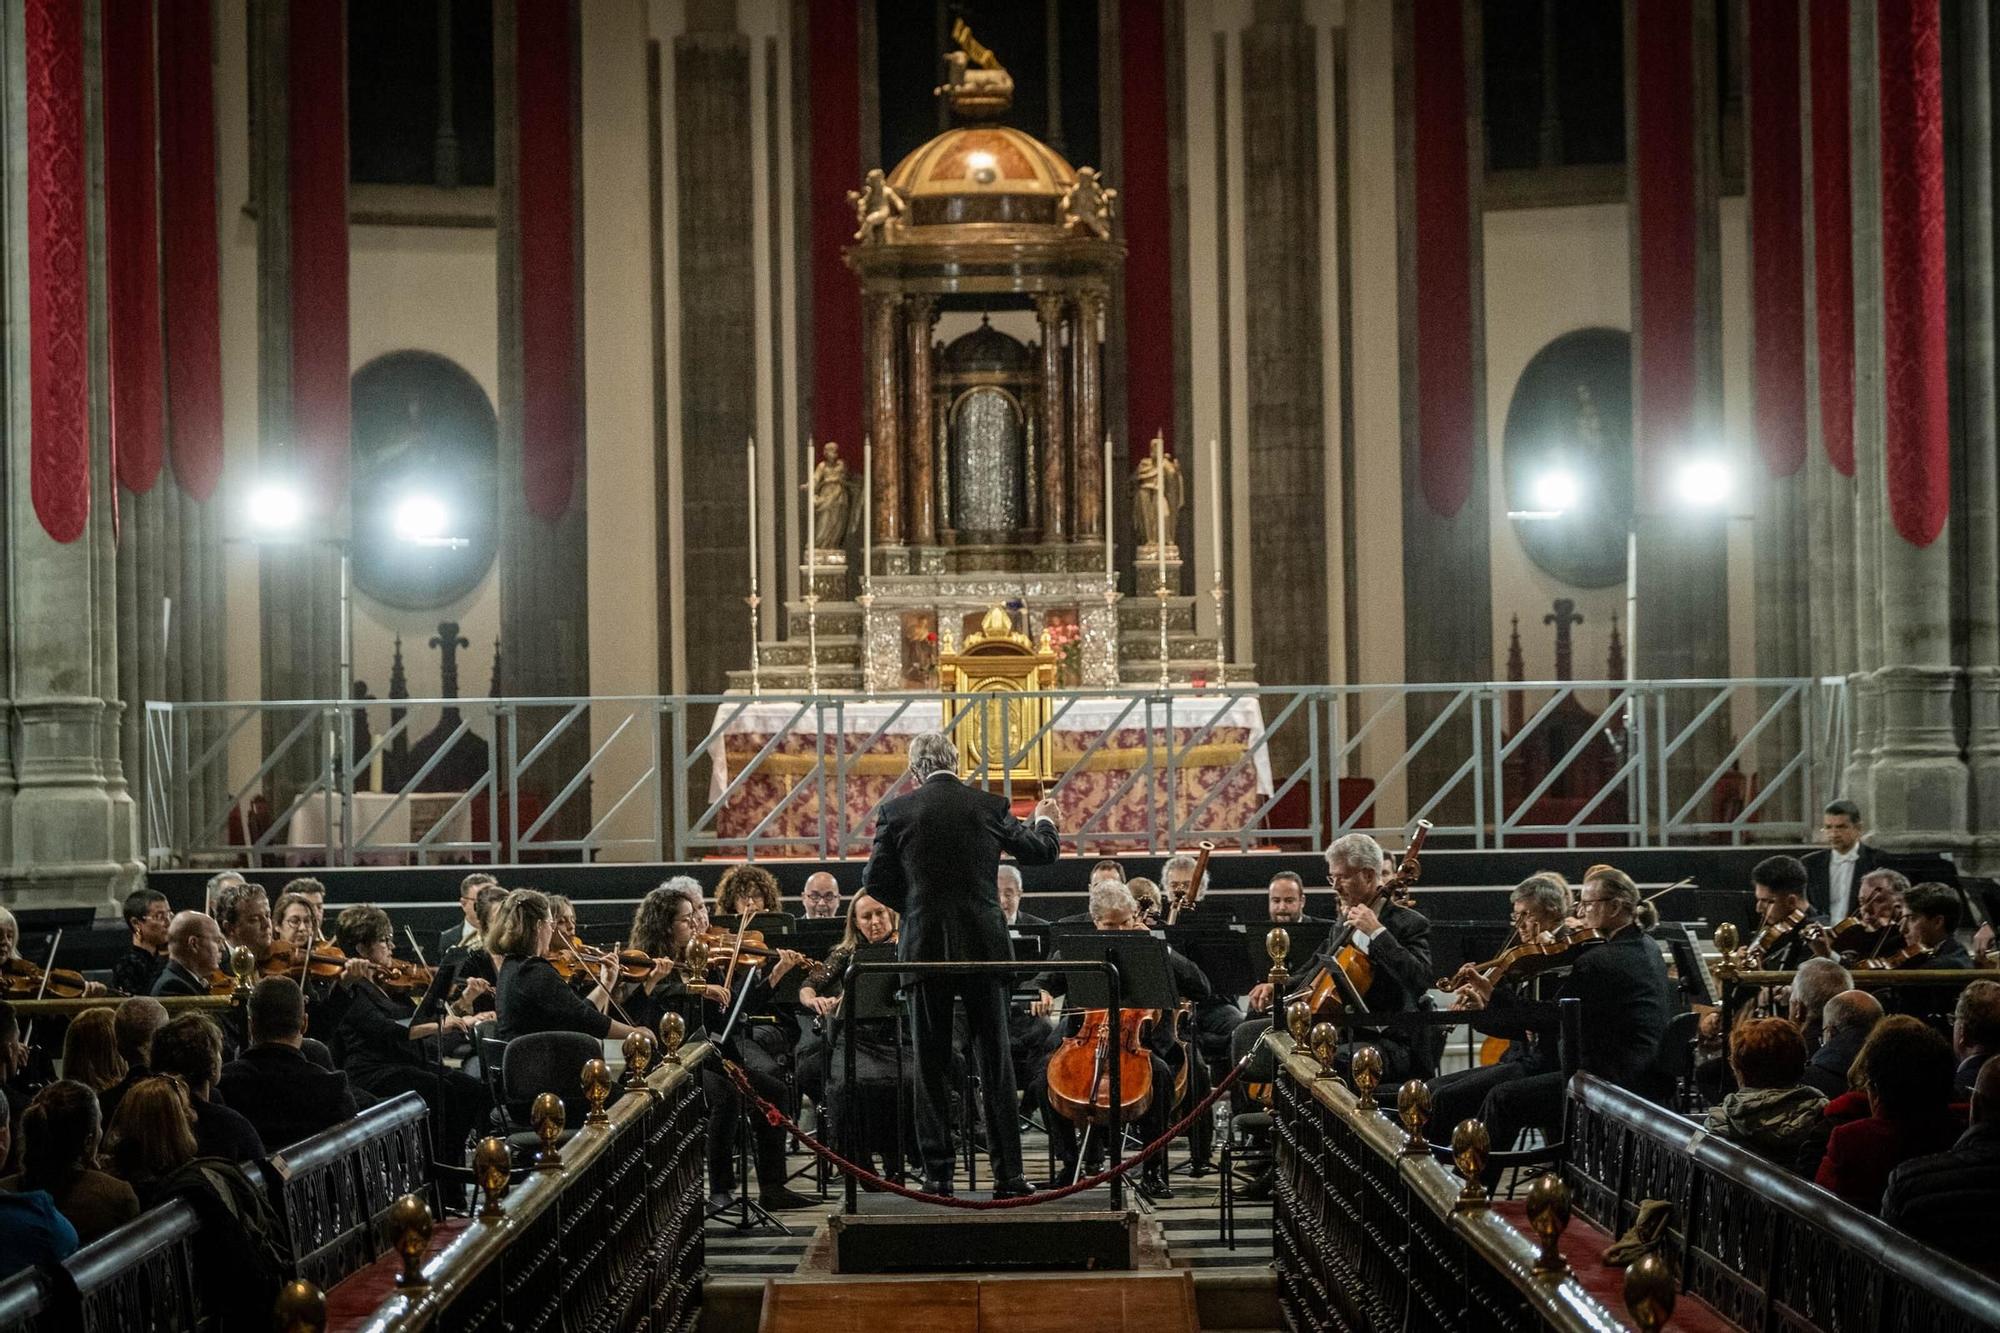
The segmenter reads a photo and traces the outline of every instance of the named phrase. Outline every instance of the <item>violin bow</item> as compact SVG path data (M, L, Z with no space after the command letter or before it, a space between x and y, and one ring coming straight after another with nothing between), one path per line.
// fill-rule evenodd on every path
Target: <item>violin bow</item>
M620 1021L631 1027L638 1027L618 1003L613 992L613 984L606 984L600 979L599 984L606 994L608 1009L616 1014ZM588 969L588 965L578 953L573 944L566 940L561 948L579 968ZM616 975L614 968L614 980Z
M58 927L50 946L47 961L43 969L42 976L35 998L39 1000L45 998L47 989L52 976L53 969L63 935L63 928ZM21 1045L31 1045L35 1021L31 1018L21 1036Z

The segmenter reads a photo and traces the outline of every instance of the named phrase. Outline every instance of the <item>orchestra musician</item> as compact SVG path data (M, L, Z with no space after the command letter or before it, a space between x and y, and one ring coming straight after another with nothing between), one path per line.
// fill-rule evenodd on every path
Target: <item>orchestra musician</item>
M620 1040L636 1028L610 1016L609 975L601 976L587 997L579 997L564 981L548 957L553 937L552 916L546 896L530 888L511 891L492 916L486 942L503 957L496 989L497 1020L491 1035L502 1041L543 1031L576 1031L602 1039Z
M127 895L121 913L130 934L129 948L113 966L113 987L127 995L147 995L166 964L167 939L172 915L166 895L154 889L140 888Z
M1306 913L1306 893L1302 878L1296 872L1285 870L1273 874L1267 884L1267 916L1272 924L1287 925L1302 922L1314 922L1320 919Z
M0 966L21 957L18 952L19 926L13 914L4 907L0 907ZM107 993L106 987L97 982L85 982L82 994L89 996L99 996ZM33 965L36 970L31 972L31 976L39 976L39 966L34 960L22 959L25 963ZM35 998L32 993L22 998Z
M1136 1124L1142 1141L1150 1143L1170 1125L1177 1074L1191 1057L1176 1038L1174 1013L1154 1014L1144 1037L1152 1067L1152 1096ZM1078 1138L1075 1124L1059 1112L1048 1092L1049 1059L1044 1058L1028 1091L1028 1104L1038 1111L1047 1127L1056 1169L1048 1188L1057 1188L1068 1183L1077 1170ZM1127 885L1104 879L1091 886L1089 901L1090 920L1097 931L1145 932L1139 902ZM1169 948L1167 959L1179 999L1194 1004L1212 994L1208 980L1192 962ZM1068 973L1053 969L1037 975L1029 985L1040 991L1032 1009L1038 1017L1054 1012L1057 997L1066 993ZM1146 1197L1157 1200L1171 1198L1166 1153L1161 1152L1145 1163L1138 1190ZM1190 1095L1205 1094L1206 1086L1190 1081ZM1060 952L1050 955L1050 962L1060 961ZM1102 1151L1101 1143L1094 1146L1093 1157Z
M168 959L150 991L153 996L205 995L210 993L212 977L220 966L226 950L221 932L215 921L204 913L190 910L177 913L170 922L168 938Z
M840 914L840 892L838 884L833 875L823 870L809 875L802 888L801 895L802 914L805 919L836 919Z
M436 1018L420 1016L415 1003L423 996L397 996L371 979L353 986L351 998L340 1014L338 1032L343 1065L353 1083L386 1099L406 1091L418 1092L429 1108L435 1160L462 1164L467 1137L484 1122L492 1103L484 1082L442 1063L435 1038L456 1033L471 1035L476 1023L493 1021L491 1014L476 1019L447 1012ZM336 945L353 961L361 961L377 972L393 964L393 925L381 908L363 904L344 908L336 922Z
M1557 1067L1552 1050L1544 1049L1538 1033L1529 1029L1522 1040L1510 1041L1495 1063L1480 1065L1441 1076L1432 1081L1432 1123L1455 1126L1466 1118L1477 1117L1488 1093L1497 1086ZM1513 932L1509 943L1558 943L1568 938L1572 931L1566 920L1569 898L1567 882L1557 872L1539 872L1518 884L1509 898ZM1537 999L1554 990L1555 978L1551 970L1527 977L1503 976L1495 993ZM1467 962L1450 980L1454 991L1482 973L1480 965ZM1472 1027L1482 1031L1481 1015L1473 1017ZM1470 1008L1462 1002L1454 1007Z
M1762 935L1769 937L1769 944L1759 952L1759 966L1768 970L1793 970L1807 957L1812 956L1811 937L1818 932L1806 928L1825 926L1825 919L1807 902L1807 875L1804 865L1796 858L1786 855L1775 855L1760 861L1752 871L1754 899Z
M1432 973L1428 920L1416 910L1393 903L1383 889L1385 855L1379 843L1367 834L1351 833L1334 841L1325 851L1329 882L1337 894L1342 925L1329 933L1301 975L1292 978L1293 994L1306 989L1329 967L1337 966L1341 949L1351 946L1368 960L1372 977L1361 998L1370 1015L1392 1014L1427 1007ZM1342 1045L1343 1057L1357 1044L1374 1045L1384 1061L1383 1080L1390 1085L1427 1073L1434 1063L1430 1041L1413 1037L1409 1030L1385 1027ZM1232 1058L1238 1060L1256 1048L1245 1078L1268 1083L1276 1061L1261 1039L1270 1026L1268 1019L1252 1019L1237 1027L1232 1043ZM1252 1014L1268 1013L1273 1003L1282 1001L1268 981L1253 986L1248 999Z
M845 969L862 946L897 942L900 923L896 913L864 891L850 901L844 936L824 964L824 974L801 985L798 1000L830 1037L814 1044L813 1051L820 1068L811 1071L812 1083L826 1091L824 1103L836 1136L831 1140L864 1165L880 1154L883 1177L902 1180L904 1161L921 1161L913 1143L898 1142L898 1124L914 1125L914 1101L902 1076L914 1066L914 1056L899 1018L850 1019L839 1014L844 997ZM853 1041L857 1085L851 1102L856 1116L852 1136L838 1121L850 1104L845 1086L846 1042ZM808 1072L801 1063L801 1087L806 1086ZM900 1118L897 1102L900 1093L904 1102Z
M1659 946L1636 921L1642 894L1628 875L1602 864L1587 871L1578 904L1584 926L1602 939L1579 949L1569 972L1548 999L1531 999L1499 989L1477 972L1467 975L1458 988L1460 1007L1485 1013L1473 1021L1481 1030L1515 1040L1538 1034L1533 1072L1490 1088L1478 1111L1495 1150L1510 1151L1521 1129L1540 1126L1552 1141L1559 1136L1567 1078L1558 1061L1557 1002L1576 997L1582 1005L1579 1069L1646 1095L1645 1083L1672 1012L1672 989ZM1487 1185L1496 1182L1502 1167L1489 1163Z
M1963 919L1963 905L1958 893L1948 885L1924 882L1911 888L1905 898L1905 914L1902 921L1903 951L1911 956L1900 966L1913 970L1960 969L1973 967L1972 955L1956 935Z
M301 876L286 882L280 890L278 897L280 901L289 896L294 896L305 901L311 912L312 939L326 939L325 904L327 890L322 882L312 876ZM274 908L274 917L282 917L280 913Z
M1012 949L998 900L996 872L1002 850L1024 864L1048 864L1060 855L1056 802L1043 799L1029 824L1012 816L1006 799L958 781L956 744L944 732L930 731L911 738L907 764L917 789L880 807L873 849L865 876L869 894L903 915L898 950L903 961L1011 960ZM963 1001L971 1047L982 1089L996 1197L1021 1197L1031 1192L1022 1170L1013 1068L1007 1047L1008 989L997 976L932 976L915 983L912 1002L919 1096L918 1132L925 1162L926 1192L950 1194L955 1163L949 1087L954 1001Z

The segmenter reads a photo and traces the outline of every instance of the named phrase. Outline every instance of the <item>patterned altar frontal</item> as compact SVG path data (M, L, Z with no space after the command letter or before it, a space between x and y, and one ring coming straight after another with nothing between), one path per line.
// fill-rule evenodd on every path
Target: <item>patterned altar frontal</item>
M1263 717L1255 695L1197 695L1182 697L1084 697L1055 701L1054 770L1062 776L1052 795L1063 805L1065 842L1092 851L1134 850L1203 835L1234 835L1252 828L1273 790ZM754 836L761 844L775 840L786 854L864 856L873 834L873 811L903 783L910 737L941 725L938 706L929 701L856 699L836 713L793 702L769 701L724 706L723 726L708 747L712 763L710 802L721 802L714 827L725 843Z

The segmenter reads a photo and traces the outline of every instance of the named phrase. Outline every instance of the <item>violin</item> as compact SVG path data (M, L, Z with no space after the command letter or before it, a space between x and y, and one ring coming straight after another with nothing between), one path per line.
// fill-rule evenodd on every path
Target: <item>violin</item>
M374 981L384 990L403 997L428 991L435 978L435 970L431 967L399 960L377 969Z
M1203 840L1198 843L1198 854L1189 888L1184 892L1175 893L1169 905L1166 924L1170 926L1175 924L1181 912L1197 906L1203 893L1209 860L1215 848L1213 841Z
M1524 979L1574 962L1574 954L1584 946L1602 942L1601 932L1587 928L1573 931L1564 938L1524 942L1508 948L1491 960L1475 965L1474 969L1487 983L1497 985L1503 978ZM1435 983L1439 990L1454 990L1452 978L1441 978Z
M1121 1010L1115 1048L1106 1009L1085 1010L1077 1033L1064 1041L1050 1057L1046 1073L1049 1106L1070 1121L1087 1125L1105 1124L1109 1121L1111 1060L1118 1061L1121 1122L1128 1122L1145 1111L1153 1096L1151 1056L1142 1039L1158 1017L1155 1011L1131 1009Z
M779 958L782 953L780 949L767 945L761 931L732 932L717 928L705 932L699 937L708 949L712 966L727 963L731 957L755 959L761 962Z
M1764 960L1766 956L1804 923L1807 913L1806 905L1802 904L1781 919L1765 927L1746 950L1744 956L1746 967L1754 971Z
M1899 970L1913 965L1929 957L1935 952L1935 948L1907 943L1904 947L1891 954L1857 960L1853 965L1856 969L1871 971Z
M329 943L316 941L310 948L302 948L285 939L276 940L258 968L262 977L287 976L302 983L307 978L326 980L336 979L342 974L349 960L341 950Z
M0 967L0 977L5 983L4 996L13 999L78 998L85 994L89 984L79 971L51 967L46 969L28 960L17 956L8 958Z

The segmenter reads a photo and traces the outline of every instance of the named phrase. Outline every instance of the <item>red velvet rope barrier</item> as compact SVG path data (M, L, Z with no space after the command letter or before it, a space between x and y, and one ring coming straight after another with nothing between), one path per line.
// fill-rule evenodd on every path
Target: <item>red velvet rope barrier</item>
M810 1151L864 1184L871 1184L884 1191L922 1202L971 1210L1005 1209L1053 1202L1097 1187L1127 1173L1162 1151L1201 1116L1238 1080L1251 1057L1248 1053L1195 1106L1154 1141L1100 1173L1077 1180L1070 1185L1007 1199L973 1200L933 1194L903 1186L849 1160L815 1138L754 1090L742 1068L732 1061L723 1058L723 1068L740 1093L757 1106L770 1124L781 1126Z

